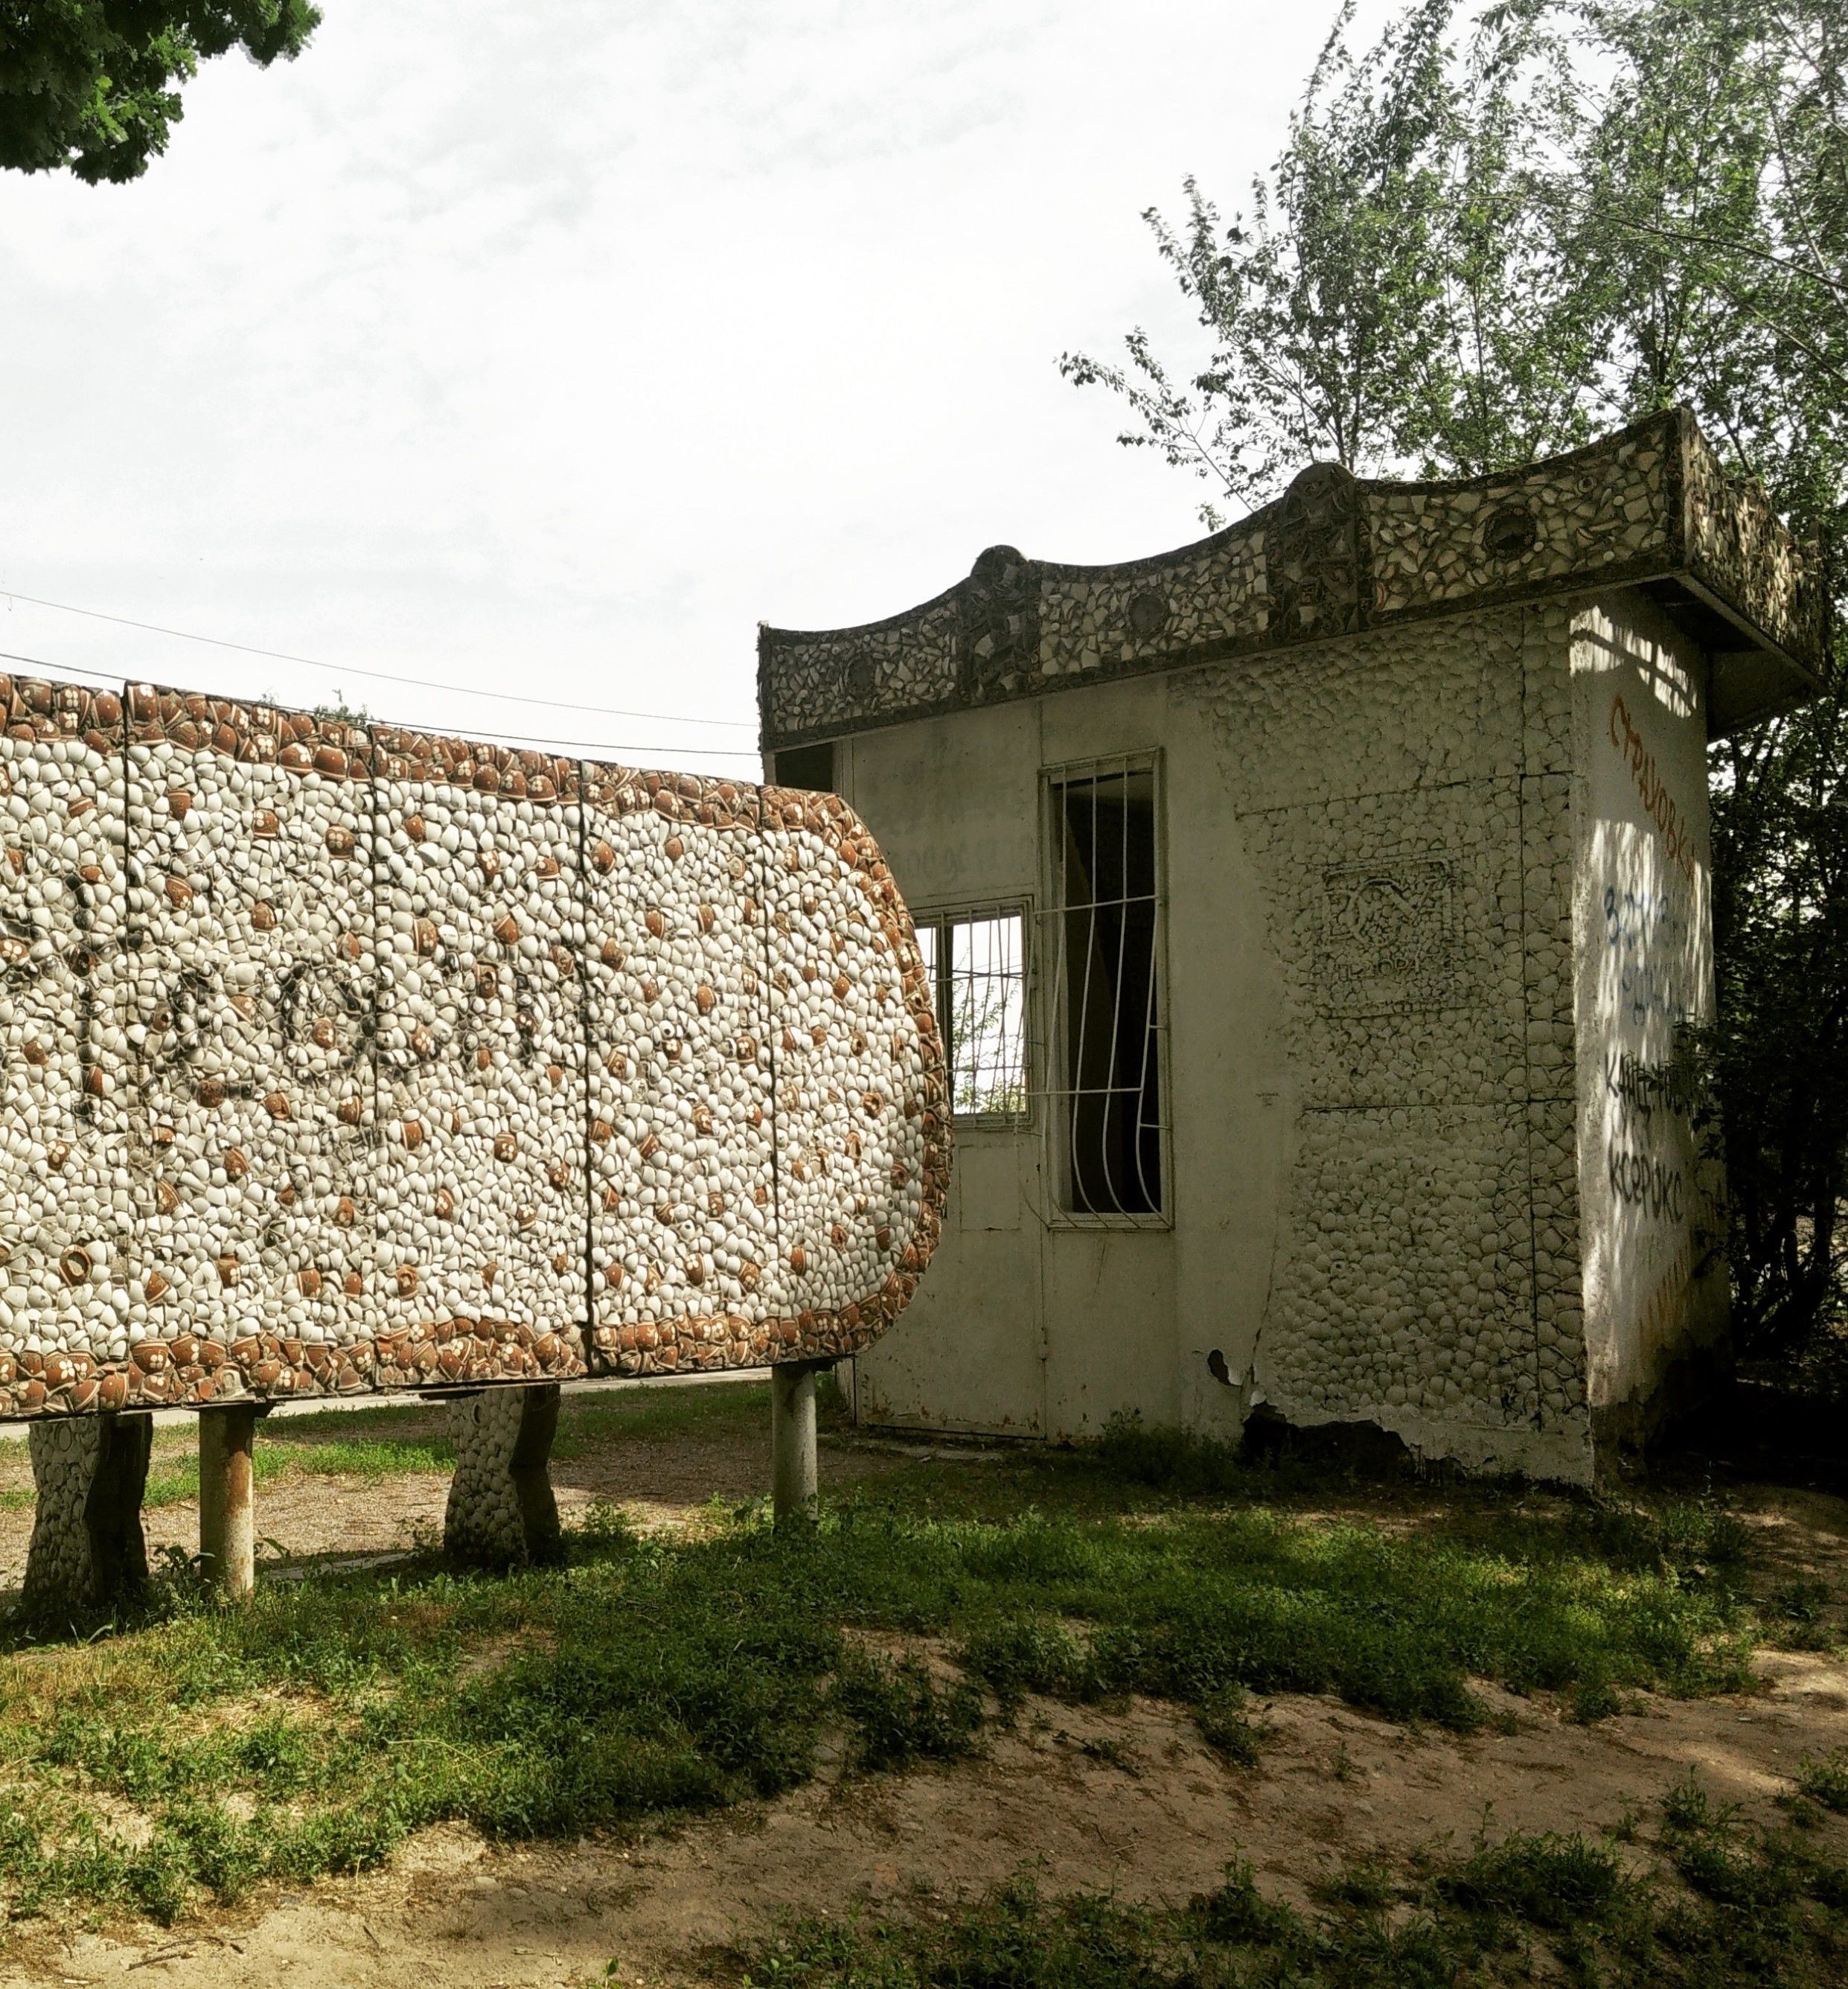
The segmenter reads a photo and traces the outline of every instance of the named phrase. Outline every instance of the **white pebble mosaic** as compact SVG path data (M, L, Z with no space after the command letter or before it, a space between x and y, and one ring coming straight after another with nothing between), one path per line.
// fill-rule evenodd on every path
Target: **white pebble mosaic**
M941 1049L910 921L870 835L837 798L602 766L131 686L123 694L0 677L0 1036L7 1086L0 1130L0 1415L745 1365L851 1354L903 1308L935 1245L949 1166Z

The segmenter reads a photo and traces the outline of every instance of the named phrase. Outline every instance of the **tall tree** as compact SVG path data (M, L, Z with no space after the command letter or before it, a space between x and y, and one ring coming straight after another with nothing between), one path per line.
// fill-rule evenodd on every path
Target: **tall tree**
M259 66L299 55L321 17L312 0L0 0L0 168L30 171L67 169L88 182L132 181L166 147L171 127L183 115L178 86L195 75L199 62L239 48Z
M1741 474L1758 476L1799 535L1814 542L1838 588L1848 574L1848 135L1843 88L1848 22L1831 0L1616 0L1586 7L1574 24L1585 69L1606 73L1577 152L1555 171L1545 190L1559 219L1562 253L1597 276L1603 310L1616 330L1603 388L1621 412L1687 402ZM1797 713L1718 744L1711 755L1718 1020L1706 1045L1728 1171L1735 1316L1745 1345L1768 1354L1789 1351L1848 1300L1848 1230L1840 1220L1848 1179L1848 710L1840 683L1848 654L1838 641L1838 687Z
M1686 402L1741 475L1755 476L1843 588L1848 578L1848 20L1840 0L1504 0L1470 12L1460 0L1413 0L1369 51L1349 49L1352 4L1342 7L1275 163L1229 223L1190 179L1186 228L1146 216L1210 347L1190 378L1164 361L1141 327L1127 335L1125 364L1065 354L1065 375L1120 395L1136 419L1119 440L1157 450L1240 505L1264 500L1309 456L1333 457L1359 472L1467 474L1525 463L1643 413ZM1848 1226L1837 1220L1848 1180L1848 705L1834 692L1801 711L1714 747L1712 787L1719 1019L1705 1045L1729 1167L1735 1314L1748 1344L1786 1347L1823 1316L1848 1313Z
M1186 222L1177 229L1153 208L1143 215L1209 342L1204 365L1183 380L1139 327L1125 337L1126 365L1068 351L1059 366L1078 385L1102 384L1125 398L1139 422L1118 438L1127 446L1152 446L1241 507L1268 500L1286 476L1311 457L1331 458L1364 475L1411 464L1469 472L1574 444L1588 432L1580 383L1599 343L1599 327L1582 317L1582 286L1559 266L1551 217L1532 197L1545 141L1535 101L1556 121L1571 99L1562 49L1532 22L1509 20L1462 61L1450 41L1458 0L1418 0L1360 55L1348 43L1355 0L1345 0L1291 121L1288 141L1270 171L1253 183L1248 210L1227 220L1190 178Z

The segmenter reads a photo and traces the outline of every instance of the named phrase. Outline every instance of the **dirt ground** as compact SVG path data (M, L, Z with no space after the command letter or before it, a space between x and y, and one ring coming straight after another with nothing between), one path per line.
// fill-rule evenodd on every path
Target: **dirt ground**
M682 1526L712 1498L740 1503L763 1495L770 1482L767 1432L761 1445L689 1432L672 1438L610 1444L586 1456L554 1461L552 1476L560 1513L567 1523L593 1503L620 1504L643 1529ZM365 1559L410 1550L418 1535L441 1535L449 1482L448 1473L413 1473L368 1480L347 1476L306 1476L259 1487L256 1525L264 1559L273 1562L344 1557ZM197 1503L189 1501L147 1510L144 1521L151 1560L173 1546L190 1556L198 1551ZM23 1579L33 1515L29 1507L0 1508L0 1605ZM836 1483L864 1478L892 1469L892 1455L872 1449L831 1449L828 1473ZM0 1493L32 1483L24 1442L0 1442ZM441 1429L440 1416L432 1415L430 1428Z
M1645 1699L1628 1713L1586 1726L1545 1704L1482 1689L1511 1725L1467 1737L1399 1727L1323 1696L1277 1697L1256 1709L1272 1733L1255 1768L1231 1769L1203 1747L1184 1713L1152 1701L1109 1712L1036 1701L977 1760L864 1780L830 1764L819 1780L775 1804L622 1842L496 1848L460 1828L425 1832L384 1873L259 1899L166 1931L142 1925L22 1933L0 1957L0 1989L124 1978L194 1989L390 1989L415 1980L469 1989L550 1989L600 1981L691 1984L726 1944L763 1934L780 1913L875 1910L890 1903L919 1912L1028 1868L1052 1889L1108 1886L1129 1899L1180 1899L1215 1882L1228 1859L1249 1858L1267 1888L1299 1903L1317 1872L1378 1852L1391 1857L1446 1838L1464 1849L1481 1829L1600 1831L1650 1813L1665 1790L1695 1769L1713 1796L1767 1822L1801 1757L1848 1744L1848 1667L1819 1655L1765 1652L1758 1694L1694 1702ZM746 1498L760 1488L763 1462L750 1444L675 1440L560 1466L561 1503L615 1498L653 1525L684 1524L712 1495ZM433 1476L366 1486L302 1480L266 1499L261 1528L297 1552L389 1553L418 1523L439 1524L444 1482ZM1777 1579L1807 1574L1848 1587L1848 1503L1819 1495L1763 1489L1741 1496ZM890 1466L889 1457L831 1445L824 1472L855 1476ZM1 1513L0 1568L23 1556L25 1514ZM186 1545L194 1515L175 1509L150 1516L155 1537ZM1828 1818L1818 1835L1848 1858L1848 1821Z

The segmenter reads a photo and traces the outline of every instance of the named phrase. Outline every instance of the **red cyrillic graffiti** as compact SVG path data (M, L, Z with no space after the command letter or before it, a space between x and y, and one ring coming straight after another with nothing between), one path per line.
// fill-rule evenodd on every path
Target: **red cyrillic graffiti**
M1647 814L1662 838L1669 857L1692 883L1696 867L1692 839L1678 806L1662 778L1653 754L1647 750L1620 694L1613 697L1608 726L1612 742L1625 757Z

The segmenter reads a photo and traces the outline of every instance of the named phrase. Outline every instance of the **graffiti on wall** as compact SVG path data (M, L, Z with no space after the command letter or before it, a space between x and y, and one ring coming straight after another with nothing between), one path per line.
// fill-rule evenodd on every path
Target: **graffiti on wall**
M941 1051L909 920L872 838L836 798L598 765L129 686L124 696L0 678L0 1414L561 1375L737 1366L853 1351L902 1309L934 1245L948 1169Z
M1609 738L1630 773L1645 815L1660 838L1663 850L1669 862L1691 886L1694 881L1697 861L1693 839L1681 807L1659 767L1656 756L1647 747L1621 693L1612 699L1608 723Z
M1635 1148L1623 1146L1613 1137L1607 1148L1606 1160L1609 1182L1613 1194L1626 1206L1655 1220L1680 1224L1686 1214L1683 1169Z
M1606 1050L1604 1059L1604 1089L1611 1107L1607 1122L1606 1170L1610 1191L1624 1205L1654 1220L1680 1224L1687 1215L1685 1169L1678 1157L1663 1158L1661 1145L1677 1157L1691 1137L1691 1113L1696 1102L1692 1075L1683 1063L1647 1063L1623 1049ZM1686 972L1684 959L1673 964L1677 974Z
M1622 692L1609 701L1606 730L1646 818L1647 841L1604 880L1601 897L1608 957L1602 990L1613 1036L1602 1054L1606 1115L1606 1171L1611 1194L1626 1209L1655 1222L1682 1225L1690 1214L1687 1177L1693 1149L1691 1115L1695 1102L1691 1075L1675 1054L1679 1032L1697 1015L1701 964L1695 943L1696 846L1684 808L1643 737Z
M1688 982L1691 909L1687 892L1676 889L1653 889L1611 877L1604 883L1603 899L1607 944L1613 950L1618 1005L1639 1026L1653 1016L1677 1026L1693 1014L1693 991Z
M1638 1122L1646 1129L1653 1124L1657 1110L1685 1116L1691 1112L1696 1102L1696 1088L1692 1072L1684 1063L1648 1064L1624 1050L1614 1049L1606 1052L1603 1067L1606 1096L1614 1102L1626 1121Z
M1677 659L1650 646L1640 635L1597 651L1603 669L1616 671L1593 694L1590 791L1592 822L1585 946L1582 1182L1589 1222L1588 1301L1599 1319L1610 1400L1653 1385L1662 1364L1701 1316L1713 1190L1694 1123L1699 1100L1685 1053L1685 1031L1710 1012L1703 817L1705 726L1694 701L1664 699L1651 686L1683 678Z

